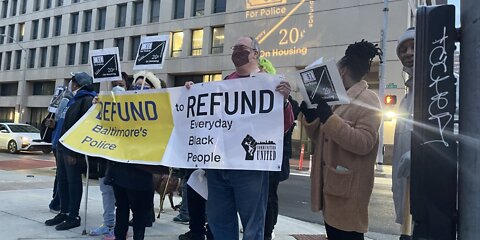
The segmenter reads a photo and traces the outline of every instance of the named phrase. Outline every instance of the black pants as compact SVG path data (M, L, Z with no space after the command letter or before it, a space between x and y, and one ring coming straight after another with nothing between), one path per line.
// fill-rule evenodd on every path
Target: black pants
M187 203L188 211L190 219L189 224L189 228L192 235L191 240L204 240L206 235L208 240L213 240L213 236L206 225L206 200L187 184L186 183L187 189ZM188 181L189 176L192 172L189 172L187 178L186 176L186 181Z
M140 240L144 239L145 229L147 223L151 222L151 208L154 194L153 189L150 191L145 191L128 189L117 185L113 185L113 188L116 201L116 222L114 231L116 240L125 240L129 225L128 225L130 209L131 209L133 216L133 240Z
M329 225L325 222L325 226L327 234L328 240L364 240L364 235L363 233L355 232L349 232L338 229L333 227Z
M64 151L59 149L57 152L58 161L57 170L56 172L58 192L60 199L61 213L69 213L69 217L75 217L79 216L79 210L83 191L82 178L81 174L85 170L82 164L78 162L74 166L67 162Z
M49 208L52 209L59 209L60 207L60 197L58 193L58 186L57 175L55 175L53 191L52 195L52 199L49 205ZM58 161L56 151L56 149L52 149L53 151L54 157L55 155L56 166L58 166Z
M278 197L277 192L279 184L279 181L277 177L272 177L272 175L270 175L269 182L269 189L267 207L266 213L265 228L264 235L266 239L271 238L274 228L277 222L279 208L278 201Z

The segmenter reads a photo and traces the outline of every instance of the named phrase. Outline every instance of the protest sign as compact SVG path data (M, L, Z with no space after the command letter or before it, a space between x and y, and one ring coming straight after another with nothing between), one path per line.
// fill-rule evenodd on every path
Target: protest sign
M281 80L276 76L261 74L251 78L196 84L188 90L184 87L164 89L102 94L99 97L100 102L91 108L61 139L62 144L75 151L92 156L101 157L116 161L184 168L244 169L277 171L281 169L283 146L283 96L274 90Z
M317 105L312 101L317 94L330 105L347 104L349 103L349 99L345 89L334 60L330 60L299 71L298 85L304 100L309 108L315 108Z
M100 49L90 51L91 62L93 81L95 82L122 80L121 71L121 67L119 57L119 52L117 47L112 48Z
M137 53L137 56L134 65L133 69L136 70L163 69L164 60L166 55L169 37L168 35L162 35L160 36L154 36L142 37Z
M56 113L59 105L67 89L65 86L61 86L57 87L51 100L48 109L48 111L52 113Z

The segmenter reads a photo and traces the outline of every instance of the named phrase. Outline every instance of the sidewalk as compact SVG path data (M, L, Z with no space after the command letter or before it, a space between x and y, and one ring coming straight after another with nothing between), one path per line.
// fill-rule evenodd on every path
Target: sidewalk
M48 209L48 204L51 199L52 192L53 176L47 174L51 169L19 171L6 171L0 170L0 223L0 239L4 240L17 239L101 239L101 237L92 237L81 235L85 225L84 212L84 199L82 202L80 214L82 218L82 226L66 231L57 231L52 227L45 226L44 221L54 216ZM179 212L175 212L165 203L165 213L162 213L161 218L156 220L152 228L146 228L146 239L158 239L173 240L178 239L178 235L188 231L188 225L175 223L171 220ZM280 215L275 230L275 239L280 240L296 239L290 235L297 234L316 235L325 234L324 226L301 221ZM88 200L87 231L92 228L98 226L102 223L102 200L97 181L90 181ZM389 240L398 239L398 236L373 233L367 233L367 239L374 239ZM156 211L158 211L159 195L156 194L155 199ZM181 198L175 197L175 203L179 202Z

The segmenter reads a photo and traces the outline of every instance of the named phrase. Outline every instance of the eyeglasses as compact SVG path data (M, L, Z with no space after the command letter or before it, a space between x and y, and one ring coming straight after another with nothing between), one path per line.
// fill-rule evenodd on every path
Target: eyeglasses
M237 50L248 50L257 51L257 50L247 46L243 45L236 45L229 48L234 51Z

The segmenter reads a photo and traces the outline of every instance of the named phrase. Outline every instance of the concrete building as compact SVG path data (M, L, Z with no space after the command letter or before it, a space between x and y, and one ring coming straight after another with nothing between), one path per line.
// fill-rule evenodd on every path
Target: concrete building
M153 0L9 0L0 2L0 121L29 122L36 126L47 113L47 106L56 87L67 83L70 72L85 71L90 73L89 50L118 46L121 55L122 69L132 75L133 62L142 36L161 35L171 35L168 56L164 68L154 72L170 86L181 86L187 79L198 82L220 80L234 69L230 59L230 48L238 37L245 35L257 36L262 48L262 54L270 59L282 74L295 86L295 73L320 57L340 59L349 44L363 39L379 43L383 17L383 0L337 1L323 0ZM391 0L389 4L389 20L387 40L386 93L403 97L404 91L401 63L397 60L395 50L397 39L408 26L412 25L414 10L418 4L432 4L431 1ZM378 89L378 59L367 79L373 89ZM394 120L385 124L385 144L392 144ZM294 134L294 139L306 141L306 136L297 128ZM295 87L294 97L301 99ZM108 89L105 83L102 89Z

